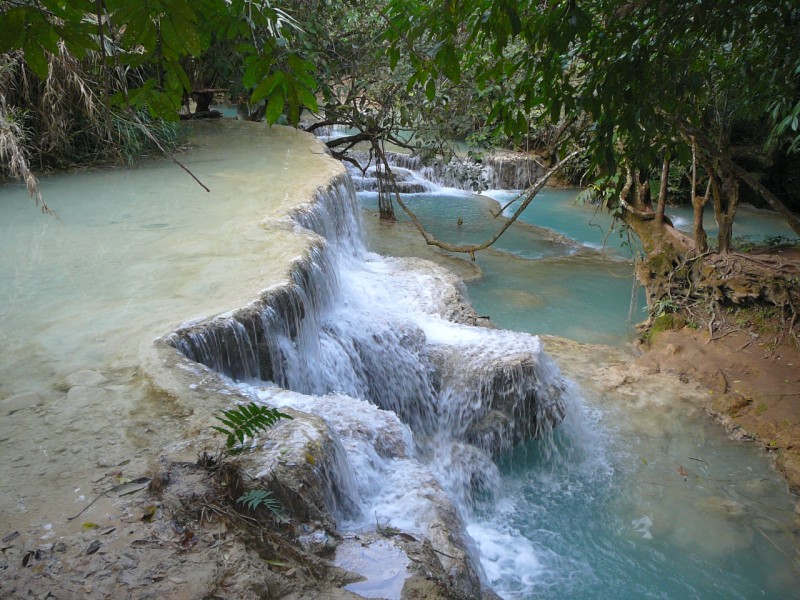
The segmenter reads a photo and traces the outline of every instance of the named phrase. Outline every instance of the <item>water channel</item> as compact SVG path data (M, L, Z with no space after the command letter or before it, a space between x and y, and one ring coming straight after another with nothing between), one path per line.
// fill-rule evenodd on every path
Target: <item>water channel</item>
M530 334L455 326L431 314L427 297L436 280L359 248L357 218L349 234L328 241L336 273L312 340L305 346L281 346L279 352L312 349L312 356L298 354L280 383L301 394L275 393L274 382L241 382L253 395L319 412L342 437L354 478L352 496L362 510L342 515L342 527L359 530L372 526L377 512L390 524L413 531L425 513L420 485L433 476L457 507L471 537L486 581L504 598L791 598L798 576L796 541L789 529L795 501L759 450L730 441L702 413L702 398L680 385L643 386L635 393L617 397L591 385L596 366L623 353L634 322L644 316L623 247L598 253L596 239L539 219L512 230L496 249L479 256L482 276L468 281L469 293L478 310L499 326L526 332L554 334L596 345L568 345L570 382L565 383L566 418L559 427L502 455L496 469L489 462L456 467L453 438L464 396L432 397L420 339L482 360L515 349L542 357L537 378L547 382L563 382L555 364L541 354L541 341ZM308 142L271 143L253 131L212 123L193 128L197 147L184 158L191 167L205 170L215 192L208 196L166 161L152 160L138 167L55 176L42 182L58 220L38 215L19 188L0 189L3 261L0 265L3 362L0 368L0 396L5 407L0 433L4 451L0 521L4 529L18 528L21 520L36 525L46 537L53 521L79 507L94 476L129 460L130 443L112 443L119 436L135 439L135 459L145 463L150 446L163 447L178 430L164 414L164 431L127 418L140 399L132 384L141 347L187 319L226 311L249 302L248 295L278 278L277 267L261 263L259 256L280 246L289 257L300 253L302 242L273 227L263 236L261 192L268 188L279 206L311 191L300 184L307 172ZM458 191L440 189L407 197L435 232L471 239L484 237L491 201ZM418 379L410 394L451 417L445 424L426 422L426 411L398 405L398 417L364 408L364 386L377 366L352 369L357 344L382 346L404 371L385 372L385 389L409 389L409 373ZM354 413L363 423L395 432L402 457L386 461L352 436ZM541 203L576 223L592 209L573 207L569 190L550 192ZM489 496L465 493L456 473L482 471L492 484ZM365 192L360 199L369 211L375 198Z

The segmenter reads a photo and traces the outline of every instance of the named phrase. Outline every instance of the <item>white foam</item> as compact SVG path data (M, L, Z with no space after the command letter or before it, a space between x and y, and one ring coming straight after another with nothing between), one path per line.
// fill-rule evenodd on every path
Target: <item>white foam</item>
M490 582L499 587L495 590L506 598L516 597L515 592L530 592L545 569L532 542L513 530L505 529L493 523L476 523L468 524L467 531L477 545L481 559L481 563Z

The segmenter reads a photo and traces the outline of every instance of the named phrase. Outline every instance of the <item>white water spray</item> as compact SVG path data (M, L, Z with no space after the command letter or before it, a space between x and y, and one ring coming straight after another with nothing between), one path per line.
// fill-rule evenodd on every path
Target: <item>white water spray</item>
M320 235L320 244L296 264L291 285L269 291L248 311L176 332L169 340L187 356L240 381L240 386L255 400L317 414L324 419L343 448L348 465L338 484L355 509L338 513L338 528L363 531L379 525L430 536L432 524L445 520L472 547L463 524L473 522L476 508L496 502L499 475L492 459L530 437L551 437L554 425L563 418L569 393L554 363L543 354L537 337L522 333L475 327L446 318L470 313L461 285L452 276L430 263L380 257L365 250L361 238L360 210L352 187L345 181L291 216L298 225ZM473 530L485 531L486 522Z

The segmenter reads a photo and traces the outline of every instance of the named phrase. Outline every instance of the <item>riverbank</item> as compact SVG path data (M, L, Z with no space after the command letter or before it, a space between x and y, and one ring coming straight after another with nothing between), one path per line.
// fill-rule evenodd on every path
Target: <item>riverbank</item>
M649 369L700 383L707 390L706 411L723 425L729 435L738 440L755 442L774 458L777 469L784 475L791 490L796 494L800 494L800 350L794 340L788 335L775 346L776 330L767 333L754 326L737 330L729 329L711 339L707 331L686 328L658 333L644 354L636 360L637 364Z

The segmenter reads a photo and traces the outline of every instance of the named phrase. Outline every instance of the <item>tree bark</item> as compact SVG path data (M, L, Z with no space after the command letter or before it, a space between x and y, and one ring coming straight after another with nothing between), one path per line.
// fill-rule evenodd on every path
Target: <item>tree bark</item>
M701 198L696 195L697 179L697 146L695 138L693 136L691 140L692 156L691 201L693 208L693 233L695 245L698 254L705 254L708 250L708 246L707 235L704 229L703 219L704 215L704 208L709 198L711 182L711 177L709 180L704 197Z
M677 126L684 135L690 139L696 139L698 144L710 159L719 159L720 167L745 183L777 212L783 216L794 232L800 235L800 217L787 208L778 198L745 169L733 161L730 157L719 151L714 143L701 131L687 122L679 119L662 111L665 117Z
M704 197L693 195L692 201L693 211L693 235L696 248L698 253L701 254L708 252L708 246L707 235L704 229L703 220L704 212L704 208L709 198L709 190L708 188Z
M706 164L706 169L709 174L715 218L719 229L718 236L718 253L727 255L731 249L733 223L738 205L738 182L730 173L720 169L715 169L716 165Z
M378 187L378 195L379 217L381 221L392 222L396 221L392 199L393 192L399 200L399 195L394 177L389 164L382 147L375 138L371 138L371 144L373 149L376 154L376 176Z
M637 170L636 173L636 186L637 206L644 211L652 211L652 199L650 182L649 171L642 172Z
M667 188L670 163L669 159L665 157L662 166L661 178L655 218L655 226L659 227L663 226L667 192Z

